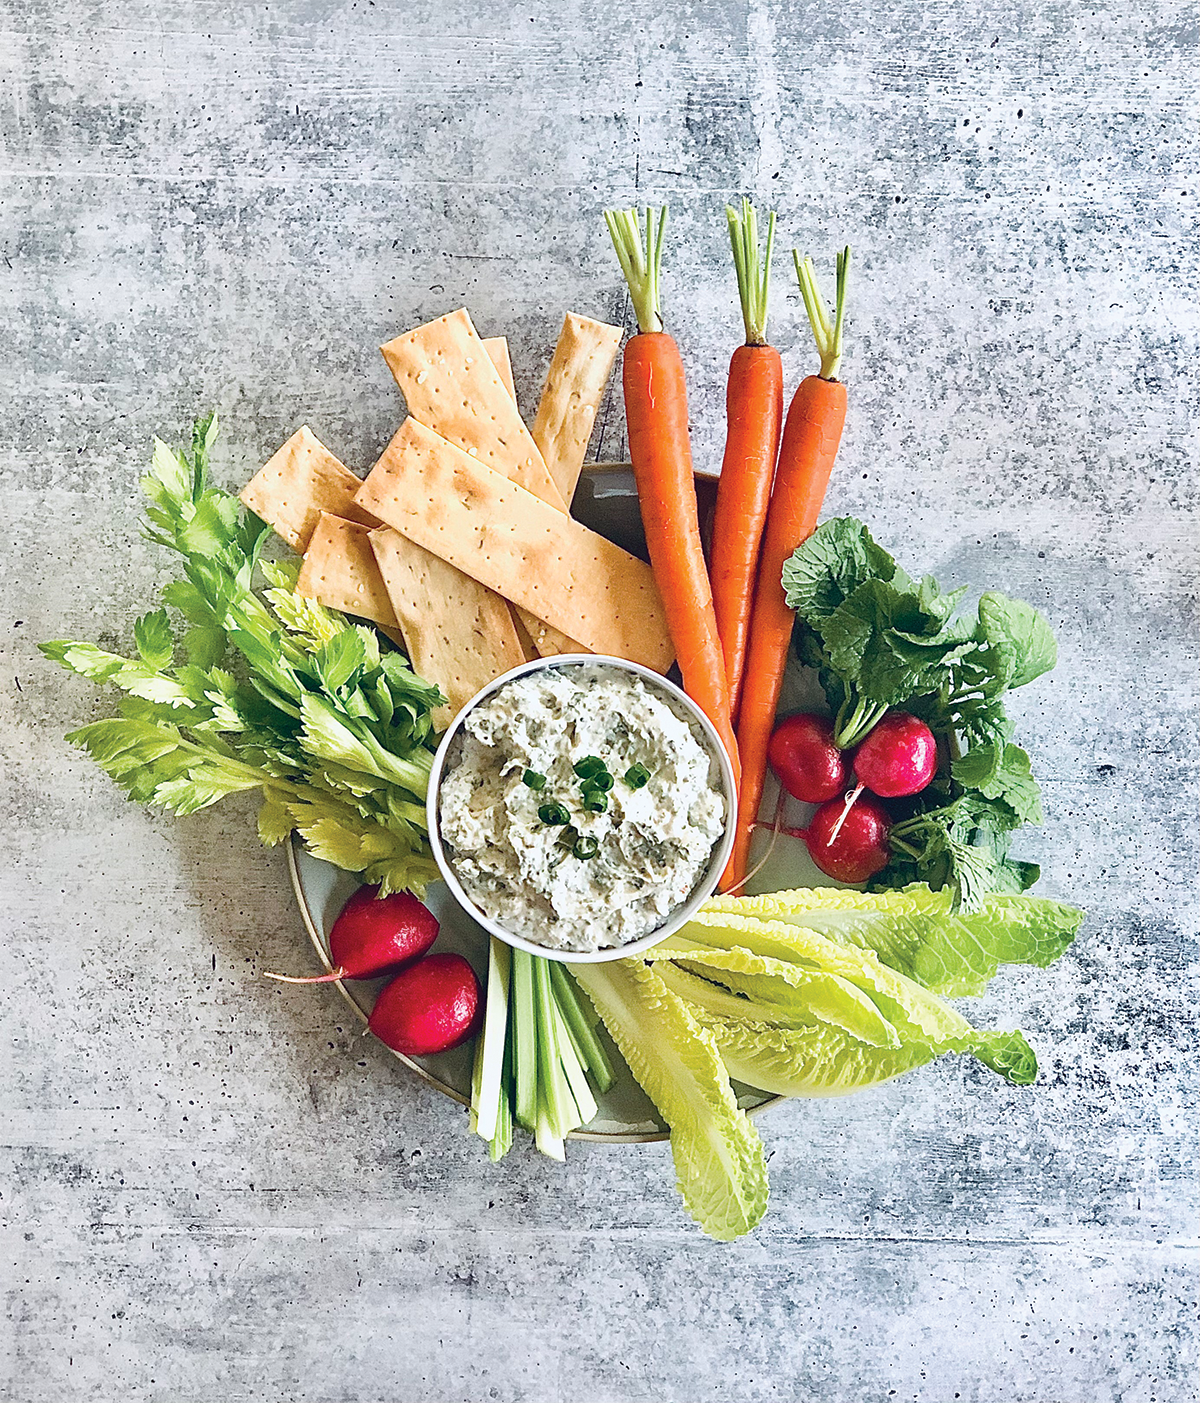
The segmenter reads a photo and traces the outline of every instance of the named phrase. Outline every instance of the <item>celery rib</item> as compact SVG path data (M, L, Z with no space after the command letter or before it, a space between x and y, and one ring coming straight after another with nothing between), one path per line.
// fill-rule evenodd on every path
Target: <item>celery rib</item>
M526 952L514 949L512 953L512 984L514 1008L513 1072L516 1089L515 1114L517 1121L528 1130L535 1132L538 1120L538 1038L534 1005L533 958Z
M581 1060L593 1079L597 1092L603 1094L615 1084L615 1073L610 1060L592 1024L588 1019L579 1000L575 984L562 966L555 963L553 970L556 998L572 1036L578 1047Z

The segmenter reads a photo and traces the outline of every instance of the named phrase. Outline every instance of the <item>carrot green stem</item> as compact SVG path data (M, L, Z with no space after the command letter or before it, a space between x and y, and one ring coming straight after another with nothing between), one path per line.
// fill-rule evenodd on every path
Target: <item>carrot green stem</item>
M792 250L800 288L821 359L820 377L829 380L836 379L843 350L843 326L847 279L850 262L850 249L847 245L837 256L836 309L832 319L817 282L814 265L810 257L801 258L797 250Z
M663 204L656 219L652 207L646 206L644 234L637 208L605 211L604 218L629 289L640 331L644 333L663 331L659 286L662 247L668 212L667 206Z
M766 345L766 332L770 270L776 219L774 210L769 215L765 253L760 263L757 215L751 200L743 196L741 212L727 205L726 211L746 335L746 345Z

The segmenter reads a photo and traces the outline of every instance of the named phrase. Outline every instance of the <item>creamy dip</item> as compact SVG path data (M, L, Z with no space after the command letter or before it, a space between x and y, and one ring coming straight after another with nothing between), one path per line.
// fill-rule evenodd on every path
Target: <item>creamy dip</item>
M725 828L726 809L716 760L671 697L634 675L599 664L540 669L513 680L470 711L451 747L440 792L439 827L454 872L470 900L505 929L546 947L583 952L623 945L653 931L691 894ZM588 801L607 804L602 813L587 808ZM601 802L594 796L611 779Z

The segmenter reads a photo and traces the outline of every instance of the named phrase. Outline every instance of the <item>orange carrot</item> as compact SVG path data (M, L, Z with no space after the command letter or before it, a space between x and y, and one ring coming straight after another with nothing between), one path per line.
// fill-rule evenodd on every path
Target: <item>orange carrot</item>
M768 513L753 607L744 687L737 719L737 733L742 765L737 838L731 860L722 880L723 891L739 886L746 880L750 840L762 798L768 750L795 618L786 603L781 579L783 564L816 527L844 425L847 401L846 387L835 379L841 358L846 279L849 265L849 248L838 257L836 320L832 322L816 283L811 260L796 258L797 274L822 361L819 375L806 377L798 387L788 412Z
M743 199L741 213L726 207L747 342L735 351L730 364L727 388L727 436L718 490L711 549L711 575L715 614L724 657L732 713L737 716L758 559L779 446L782 415L782 365L778 352L766 343L767 302L775 220L773 211L769 218L765 254L760 265L756 214L750 200Z
M628 284L640 331L628 341L624 350L623 379L630 452L649 552L683 679L684 688L711 720L739 773L737 745L733 732L727 683L710 587L702 550L690 447L684 371L675 341L663 331L658 292L658 279L667 211L664 205L657 224L647 208L644 244L637 210L606 211L605 218Z

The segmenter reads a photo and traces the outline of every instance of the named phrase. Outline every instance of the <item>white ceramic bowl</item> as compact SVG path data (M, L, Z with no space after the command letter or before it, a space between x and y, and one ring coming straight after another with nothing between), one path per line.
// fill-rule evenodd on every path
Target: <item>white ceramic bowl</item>
M439 870L454 898L481 927L510 945L532 954L571 963L598 963L634 955L657 944L684 925L714 892L731 854L735 835L736 791L734 773L726 751L707 716L686 693L660 675L640 665L613 657L593 654L566 654L533 660L509 671L485 687L465 706L443 736L434 759L428 786L427 815L430 845ZM716 759L727 815L725 831L689 898L672 912L661 925L642 937L615 947L589 952L552 949L507 929L482 912L462 888L441 840L439 814L441 785L449 750L470 711L514 679L537 671L575 666L606 667L639 677L668 698L697 726L712 757Z

